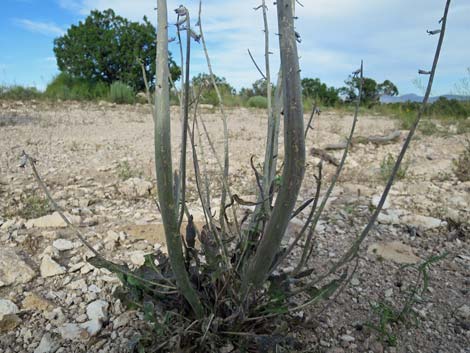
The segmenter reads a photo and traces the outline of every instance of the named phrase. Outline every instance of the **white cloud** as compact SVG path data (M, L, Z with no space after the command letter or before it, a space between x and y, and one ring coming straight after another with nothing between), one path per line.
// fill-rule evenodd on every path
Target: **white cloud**
M59 36L64 33L64 29L55 24L51 22L44 22L34 21L27 19L17 19L15 22L20 26L32 32L38 33L49 36Z
M416 77L417 70L430 65L435 48L437 38L426 36L425 29L436 29L445 1L414 0L379 1L375 0L303 0L304 7L297 7L297 29L302 36L302 42L299 46L303 76L318 77L331 85L341 86L348 74L358 66L361 59L365 60L367 75L378 80L390 79L397 84L403 93L413 90L412 80ZM260 77L248 56L247 49L251 49L262 68L264 67L264 40L261 11L252 11L260 0L204 0L203 5L203 24L206 38L216 74L223 76L236 87L248 86ZM451 81L457 82L460 76L464 76L469 63L470 48L464 44L470 36L468 21L470 13L470 4L461 0L455 0L450 11L448 32L439 69L439 77L443 77L448 82L447 87L436 80L436 89L441 93L452 88ZM144 14L155 23L155 0L57 0L62 6L85 16L93 9L113 8L118 14L133 20L141 20ZM274 78L278 62L276 12L275 7L268 1L268 16L271 27L272 67ZM193 54L196 59L193 65L193 72L207 71L202 54L194 44ZM199 0L190 0L186 2L194 20L197 15ZM168 6L170 10L179 6L181 0L168 0ZM172 49L175 58L178 50ZM175 20L172 12L169 18Z
M76 12L80 12L83 7L81 1L77 0L57 0L57 2L61 8L72 11Z

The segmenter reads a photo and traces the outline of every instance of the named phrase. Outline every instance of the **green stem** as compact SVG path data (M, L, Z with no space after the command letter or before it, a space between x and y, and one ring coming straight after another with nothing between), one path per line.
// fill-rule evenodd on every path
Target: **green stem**
M169 82L168 51L168 30L167 5L166 0L157 0L158 15L157 38L157 70L155 100L155 159L158 194L170 261L180 293L184 296L192 308L197 318L203 318L204 310L196 291L192 286L186 271L181 238L177 224L177 212L178 206L175 202L173 191L171 144L171 124L169 104Z
M270 268L277 253L286 230L299 193L305 170L305 155L303 110L300 79L300 73L294 25L293 7L291 2L286 0L279 0L277 3L281 61L283 76L284 124L284 134L285 164L283 172L283 182L274 206L272 213L253 259L250 263L244 278L243 288L245 292L251 287L259 288L265 281Z

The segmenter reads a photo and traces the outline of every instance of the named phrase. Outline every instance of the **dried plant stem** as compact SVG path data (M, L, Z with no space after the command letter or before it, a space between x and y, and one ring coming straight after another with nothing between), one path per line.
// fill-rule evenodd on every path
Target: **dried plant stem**
M312 126L313 119L318 107L317 106L317 101L315 100L312 111L310 116L309 121L305 129L304 139L305 138L306 140L309 130L314 128Z
M190 87L190 57L191 49L190 22L190 17L189 12L187 9L186 22L186 52L185 63L186 63L184 84L183 105L184 110L183 111L182 138L180 161L180 195L177 199L177 204L180 203L180 212L178 222L178 229L180 229L184 214L184 210L186 199L186 163L187 139L188 131L189 109Z
M330 185L327 190L317 211L316 212L311 224L306 240L301 259L294 271L294 275L298 273L303 269L307 262L308 256L311 252L310 250L314 232L323 211L341 173L345 164L354 134L357 123L360 104L362 98L363 84L363 64L361 61L359 92L356 102L355 111L352 125L341 160L337 168Z
M267 17L267 8L265 0L262 0L262 4L256 10L262 7L265 39L265 60L266 74L263 76L266 81L267 87L267 103L268 125L265 150L265 156L263 168L263 179L262 183L264 192L260 193L258 197L258 203L251 219L250 231L254 233L259 231L258 226L261 221L269 219L271 208L269 194L271 185L274 179L276 167L280 116L281 109L279 103L281 99L282 85L282 72L280 69L276 89L277 90L274 105L272 103L272 90L269 54L270 56L269 27ZM255 63L259 71L261 72L258 67Z
M76 226L70 222L52 196L37 170L34 159L24 152L21 158L25 158L30 165L33 171L33 174L38 184L45 194L48 200L54 209L68 226L72 229L79 240L96 256L97 262L105 266L102 267L112 268L114 272L125 274L125 275L139 280L148 284L158 286L164 289L169 289L173 290L177 288L170 281L166 280L169 285L164 285L157 282L147 280L132 273L124 269L124 267L116 264L105 259L99 252L95 250ZM171 291L161 292L153 290L157 293L162 294L176 294L176 291Z
M268 131L264 164L263 183L264 192L261 196L265 200L263 209L265 214L269 216L270 212L269 191L272 180L271 179L271 171L273 159L273 140L272 136L274 133L274 113L272 107L272 91L270 67L270 61L269 57L270 53L269 32L269 27L267 17L267 9L265 0L262 0L262 8L265 39L265 65L267 92L267 102L268 124Z
M266 76L262 71L254 58L250 50L251 49L247 49L249 55L253 63L258 71L262 77L262 78L266 80Z
M221 236L215 224L214 219L211 212L210 205L210 198L204 196L201 185L201 176L194 135L196 126L199 100L201 91L199 93L196 99L195 104L193 121L193 125L190 131L190 141L192 149L193 161L195 176L196 187L198 192L199 198L201 201L206 222L206 224L209 224L213 233L218 246L222 251L222 258L225 263L227 268L231 267L228 254L228 250L226 245ZM207 179L206 181L206 191L208 194ZM207 172L205 175L207 176Z
M149 85L148 82L147 75L143 61L141 59L137 59L141 67L142 75L144 81L146 93L147 102L148 104L151 108L152 114L152 118L154 115L154 107L152 103Z
M199 121L200 121L202 126L211 151L215 158L218 166L222 174L224 169L224 168L220 159L218 155L214 144L211 138L206 125L202 117L199 117ZM233 205L232 209L233 211L234 222L236 230L239 236L241 232L237 216L236 207ZM232 201L233 197L230 188L228 184L228 180L222 177L222 187L226 190L229 197ZM223 230L229 233L229 228ZM220 232L224 235L224 231ZM225 216L225 211L224 214Z
M339 261L335 264L324 274L320 276L307 285L295 291L294 294L302 292L314 286L335 272L343 266L348 263L356 257L362 243L368 235L381 211L390 190L414 135L428 102L440 55L445 34L448 14L451 0L447 0L445 7L444 14L441 20L441 30L427 86L426 92L416 118L410 130L399 154L378 204L368 223L348 251L343 255Z
M155 101L155 159L158 193L170 261L180 293L184 296L192 308L196 317L201 318L204 314L204 310L197 293L192 286L186 271L181 238L178 227L177 214L178 206L175 202L173 191L171 145L171 123L169 105L169 79L168 56L168 20L166 0L157 0L158 25L157 30L157 71Z
M22 158L25 158L30 165L33 171L33 173L37 182L43 191L50 203L54 209L60 216L67 225L72 229L73 229L80 241L96 256L102 259L102 257L83 236L76 226L72 224L64 214L61 209L57 203L52 197L47 187L40 176L36 168L34 159L24 152L23 153Z
M229 153L228 134L227 117L224 106L222 97L220 91L216 82L207 48L203 31L202 26L201 14L202 8L202 1L200 0L199 5L199 17L198 15L199 32L209 72L213 87L215 89L219 104L219 106L222 116L223 129L224 141L224 154L223 183L228 185L229 165ZM219 222L222 229L222 233L226 232L225 231L225 211L226 197L229 190L226 188L222 187L220 208L219 215ZM234 217L236 220L236 213Z

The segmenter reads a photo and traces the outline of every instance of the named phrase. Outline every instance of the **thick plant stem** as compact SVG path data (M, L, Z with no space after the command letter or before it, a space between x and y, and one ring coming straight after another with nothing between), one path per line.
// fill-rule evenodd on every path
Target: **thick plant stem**
M270 218L256 252L245 273L244 284L245 292L251 287L260 287L264 283L275 256L278 251L296 202L303 178L305 169L305 155L303 110L300 77L299 63L294 26L293 6L290 0L278 0L277 5L281 60L281 64L283 75L284 125L285 153L284 168L282 176L282 185L277 198Z
M171 144L171 123L169 105L169 78L168 55L168 25L166 0L157 0L158 17L157 36L157 73L155 99L155 158L158 194L170 261L180 293L184 296L192 308L196 317L201 318L204 314L204 310L196 291L192 286L186 271L181 238L177 224L177 211L178 207L175 201L173 191Z

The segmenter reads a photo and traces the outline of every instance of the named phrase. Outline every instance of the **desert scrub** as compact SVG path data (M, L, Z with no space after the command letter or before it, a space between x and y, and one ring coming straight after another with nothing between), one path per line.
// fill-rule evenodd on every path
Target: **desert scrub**
M110 88L110 93L109 97L110 101L115 103L122 104L133 104L135 101L135 95L133 89L129 86L124 83L117 81L112 84Z
M85 100L95 100L108 98L109 92L109 86L102 82L91 82L84 79L74 77L65 73L61 73L54 78L51 83L49 83L44 94L47 98L65 100L76 100L80 101Z
M48 201L44 197L37 195L34 191L29 194L23 194L17 199L13 198L5 209L3 213L6 218L11 218L18 217L24 219L32 219L41 217L46 215L52 212L52 208L50 206Z
M457 134L461 134L470 133L470 118L466 118L468 119L458 121L457 126Z
M464 151L459 155L458 159L454 160L453 159L454 168L454 172L456 176L461 182L465 182L470 181L470 139L466 139L466 146Z
M119 178L120 179L124 181L134 177L140 177L142 176L142 172L134 168L132 168L128 161L122 161L124 162L119 162L117 168L117 174Z
M380 176L383 181L387 181L389 178L395 165L396 161L395 157L391 154L389 153L382 161L380 167ZM405 178L409 166L409 162L404 162L400 167L396 175L395 180L401 180Z
M426 136L430 136L435 134L439 132L438 126L433 122L429 120L424 120L419 127L419 131L424 135Z
M11 100L20 100L22 101L42 98L43 94L37 88L33 87L26 87L18 85L11 86L0 86L0 99Z
M248 107L266 109L267 107L267 98L262 96L256 96L249 98L247 102Z

